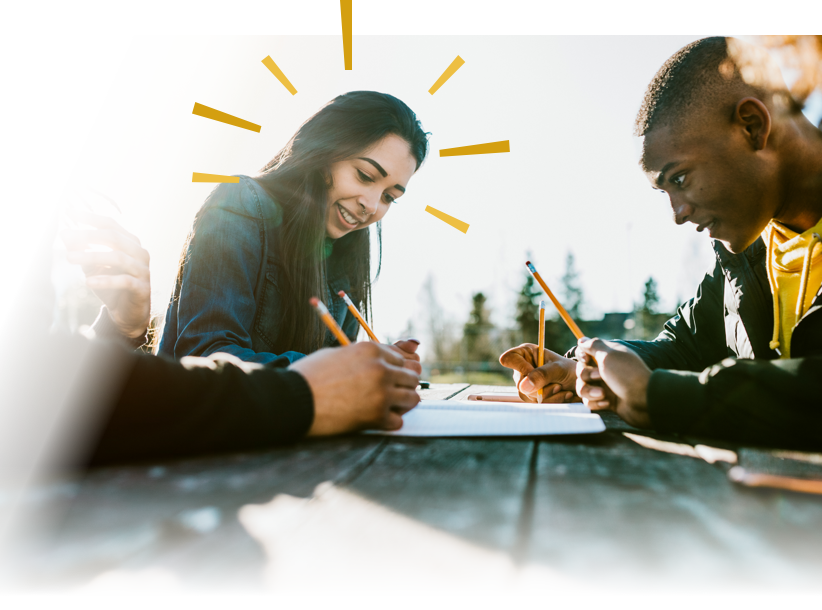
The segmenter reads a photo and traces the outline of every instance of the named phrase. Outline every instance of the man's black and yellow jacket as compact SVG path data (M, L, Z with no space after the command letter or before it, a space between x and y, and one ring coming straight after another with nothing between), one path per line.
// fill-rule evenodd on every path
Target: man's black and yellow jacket
M717 260L715 267L701 282L695 297L680 307L654 341L622 341L636 351L653 371L649 384L648 405L651 420L656 430L698 436L706 436L774 446L822 448L822 288L793 331L790 359L782 359L769 345L773 330L773 304L766 266L766 247L760 238L742 254L732 254L718 242L713 242Z

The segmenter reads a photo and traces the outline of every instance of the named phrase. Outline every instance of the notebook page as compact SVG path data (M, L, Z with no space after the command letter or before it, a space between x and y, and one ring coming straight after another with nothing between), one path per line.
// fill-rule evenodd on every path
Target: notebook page
M513 403L482 401L454 400L422 400L415 409L456 410L490 412L513 412L536 413L590 413L590 409L582 403L546 403L542 404L532 403Z
M524 412L500 412L426 409L416 408L403 416L403 427L396 431L369 431L369 433L396 436L431 437L502 436L528 436L599 433L605 430L605 425L599 415L574 413Z

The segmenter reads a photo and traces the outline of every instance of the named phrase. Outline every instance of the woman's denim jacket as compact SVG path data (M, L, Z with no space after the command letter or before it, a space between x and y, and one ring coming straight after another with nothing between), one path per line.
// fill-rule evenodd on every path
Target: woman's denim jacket
M282 359L276 364L285 365L302 357L299 352L272 353L282 323L280 286L278 281L280 261L276 245L281 233L282 209L254 179L241 176L239 184L220 184L209 196L195 218L182 272L178 277L166 316L158 353L178 359L185 356L206 356L216 352L227 352L245 361L267 363ZM337 293L341 290L349 291L349 281L332 251L326 262L328 279L324 301L332 315L353 342L358 332L358 324ZM324 342L328 346L338 344L329 331Z

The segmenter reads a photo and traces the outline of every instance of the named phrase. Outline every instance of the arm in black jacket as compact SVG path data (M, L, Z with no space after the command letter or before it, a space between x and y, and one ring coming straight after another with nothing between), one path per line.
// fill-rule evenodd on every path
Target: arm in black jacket
M715 268L705 276L700 284L694 297L679 307L675 315L666 322L660 335L652 341L637 341L623 340L615 341L629 347L639 355L649 368L653 370L660 368L698 372L725 358L728 352L725 342L724 317L724 276L718 261ZM576 346L565 355L571 358L575 357Z
M727 359L698 373L658 369L651 374L648 391L648 413L655 428L659 431L720 438L754 444L815 449L822 449L822 356L772 361L759 360Z
M128 372L110 407L110 413L90 460L91 465L128 460L168 458L195 454L258 449L295 440L304 436L312 425L314 414L312 393L305 379L297 372L268 366L254 365L218 355L213 358L187 358L182 362L126 351L122 346L96 342L95 349L109 350Z
M725 337L724 298L725 280L718 262L713 271L705 276L695 297L680 307L674 317L666 323L663 332L653 341L618 341L634 350L653 371L648 387L648 411L653 427L660 431L720 438L748 443L792 447L822 447L822 357L809 348L810 356L785 360L755 360L727 358L728 350ZM810 340L819 335L818 324L807 321L801 330Z
M652 371L659 368L690 371L701 371L707 367L720 361L728 355L725 339L724 314L724 295L725 279L718 261L713 270L705 275L694 297L679 307L675 315L665 323L663 330L654 341L618 341L638 353Z

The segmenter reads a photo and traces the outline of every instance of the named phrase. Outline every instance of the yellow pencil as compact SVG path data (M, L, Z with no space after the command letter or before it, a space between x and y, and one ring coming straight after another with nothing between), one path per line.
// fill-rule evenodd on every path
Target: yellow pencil
M546 304L544 300L541 300L539 306L539 321L538 344L538 367L542 367L544 363L545 333L545 312ZM538 390L537 403L542 404L544 397L544 390L541 386Z
M316 309L321 319L336 337L341 345L346 346L352 344L348 338L343 332L331 315L326 306L316 297L312 297L309 301L312 306Z
M342 289L338 294L345 302L349 310L358 321L362 327L366 332L372 341L379 343L379 340L370 328L363 317L357 309L351 299Z
M818 479L803 479L780 475L774 475L762 473L751 472L740 466L735 466L728 471L728 478L732 481L750 487L765 487L788 490L803 493L822 494L822 480Z
M554 295L543 280L531 262L527 260L526 264L528 269L550 299L569 328L578 340L584 336L582 332L578 326Z

